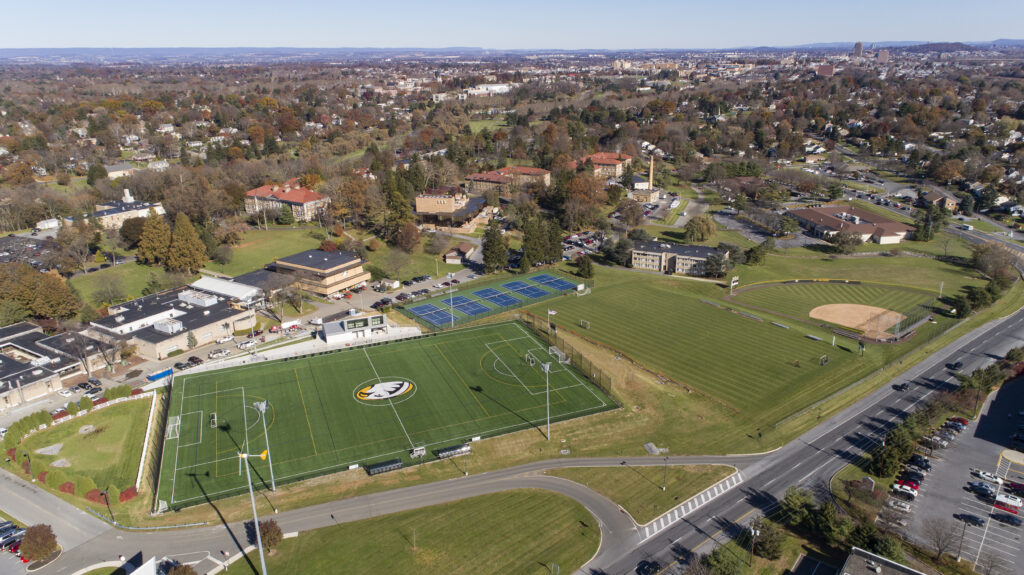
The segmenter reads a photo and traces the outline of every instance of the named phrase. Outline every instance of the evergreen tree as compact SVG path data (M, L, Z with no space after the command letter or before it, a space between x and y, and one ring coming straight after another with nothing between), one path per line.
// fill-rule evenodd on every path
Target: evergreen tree
M483 249L484 269L485 273L490 273L504 268L508 260L507 249L497 221L491 220L484 235L483 242Z
M589 279L593 277L593 264L589 255L585 255L579 258L577 272L580 277Z
M86 180L87 184L91 186L96 182L107 177L108 175L107 171L103 165L98 163L92 163L88 169Z
M167 270L194 273L204 266L207 260L206 249L187 216L184 212L179 212L176 218L169 248L167 252L166 264Z
M542 230L542 221L537 218L532 218L523 223L523 240L522 249L523 253L520 265L520 271L524 273L528 272L533 264L542 260L544 256L544 245L547 239Z
M557 262L561 260L562 252L562 233L557 221L553 219L547 221L547 245L545 261L552 262Z
M295 219L292 210L289 205L283 204L277 218L277 223L281 225L291 225L295 223Z
M393 185L391 190L387 196L385 220L384 223L385 239L389 242L394 242L404 223L414 220L409 201L403 194L397 185Z
M157 214L151 207L139 240L137 252L137 260L144 264L154 264L163 262L167 257L167 252L171 239L171 231L163 216Z
M192 349L196 347L198 343L193 331L190 330L187 335L187 348Z

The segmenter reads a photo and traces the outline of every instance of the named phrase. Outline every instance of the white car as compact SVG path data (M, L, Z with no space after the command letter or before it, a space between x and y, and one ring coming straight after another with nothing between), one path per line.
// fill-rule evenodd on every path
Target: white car
M981 479L1001 486L1003 483L1003 479L999 477L992 473L983 470L973 469L971 474Z
M246 340L241 342L236 346L240 349L249 349L256 346L256 342L253 340Z
M208 359L216 359L224 357L230 355L230 351L226 349L218 349L211 351L208 355Z
M60 389L57 393L59 396L64 397L70 397L74 394L73 393L70 389L63 388L65 389Z
M911 498L916 498L918 491L906 485L894 484L891 487L892 492L898 494L905 495Z
M218 338L216 341L217 344L221 344L233 341L234 338L231 336L223 336L225 337Z
M893 499L889 499L886 503L888 507L900 512L910 512L911 508L910 504L904 501Z

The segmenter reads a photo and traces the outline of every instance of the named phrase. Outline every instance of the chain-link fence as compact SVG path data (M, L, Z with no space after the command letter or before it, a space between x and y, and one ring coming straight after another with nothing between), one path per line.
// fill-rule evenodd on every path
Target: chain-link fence
M520 318L529 329L548 344L555 346L564 353L572 365L621 407L612 393L612 377L595 364L581 352L560 336L545 317L539 317L525 310L520 313Z

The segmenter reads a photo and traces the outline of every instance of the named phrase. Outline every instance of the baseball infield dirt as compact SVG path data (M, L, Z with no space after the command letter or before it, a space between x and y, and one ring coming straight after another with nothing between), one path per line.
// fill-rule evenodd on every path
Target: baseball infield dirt
M816 307L809 312L811 318L822 320L835 324L852 328L861 331L865 336L876 339L886 339L892 337L886 330L904 320L906 316L897 312L878 307L855 304L829 304Z

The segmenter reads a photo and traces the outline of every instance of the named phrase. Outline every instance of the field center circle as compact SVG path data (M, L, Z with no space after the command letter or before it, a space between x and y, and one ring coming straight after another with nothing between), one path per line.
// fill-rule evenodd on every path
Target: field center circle
M414 381L407 377L389 376L381 376L364 381L353 388L352 395L354 401L363 405L375 407L387 407L406 401L414 396L418 388ZM406 382L410 385L408 390L394 397L377 399L363 399L359 397L359 391L390 382Z

